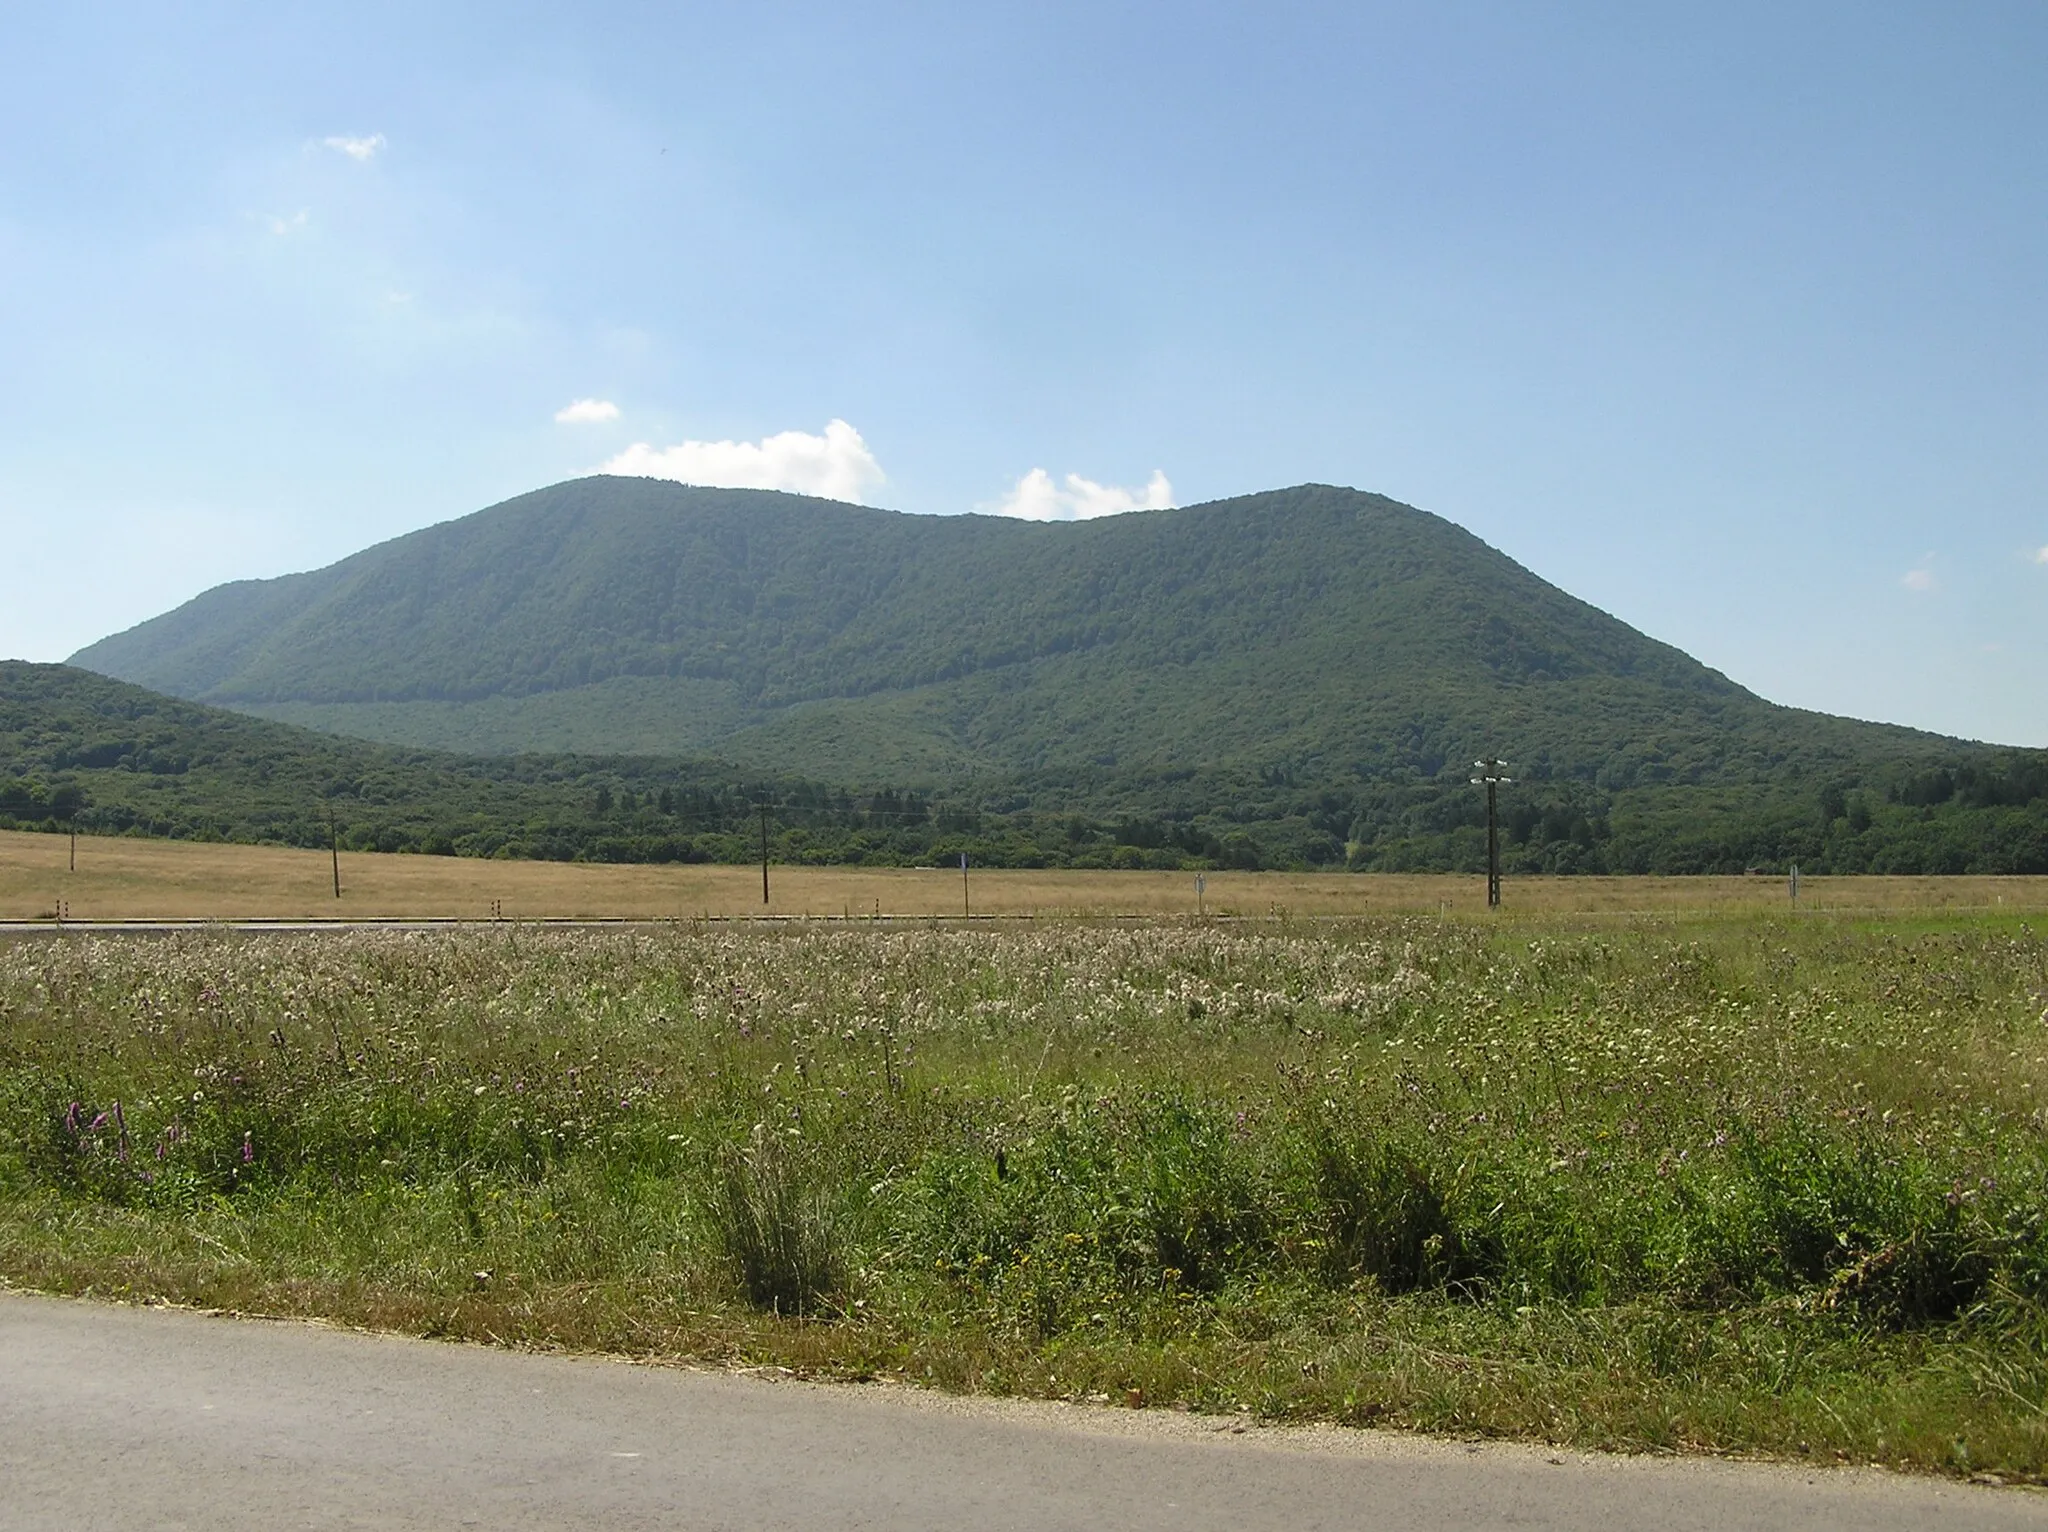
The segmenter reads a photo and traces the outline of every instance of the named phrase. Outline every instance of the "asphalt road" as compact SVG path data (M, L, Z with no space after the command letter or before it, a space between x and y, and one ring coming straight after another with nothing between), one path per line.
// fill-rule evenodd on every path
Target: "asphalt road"
M2048 1495L1845 1471L1576 1455L1331 1430L1271 1430L1161 1412L964 1402L898 1389L823 1386L370 1336L307 1326L0 1294L0 1527L11 1529L551 1528L1173 1529L1660 1528L2048 1528Z
M637 917L539 917L503 919L452 917L375 917L340 919L213 919L0 921L0 940L49 939L88 936L161 936L183 934L297 935L369 932L497 931L516 934L534 930L660 931L703 924L776 927L819 926L871 929L1023 925L1046 918L1033 913L933 914L880 915L876 917L770 913L661 919ZM1075 916L1052 912L1049 918L1105 925L1153 923L1160 917L1136 913ZM1212 914L1207 920L1218 927L1256 922L1262 918ZM1338 920L1337 916L1308 915L1293 917L1298 921Z
M0 939L93 936L156 936L182 934L293 935L374 931L405 932L497 930L515 933L529 929L656 930L672 928L678 922L636 918L548 917L520 920L424 917L370 917L341 919L190 919L79 921L0 921ZM798 916L739 917L744 922L796 923ZM715 917L729 923L733 917Z

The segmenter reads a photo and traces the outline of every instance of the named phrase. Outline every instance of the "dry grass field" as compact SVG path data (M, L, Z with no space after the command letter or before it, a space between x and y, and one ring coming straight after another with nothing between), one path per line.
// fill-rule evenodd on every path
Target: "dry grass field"
M56 920L93 921L168 919L611 918L958 916L964 909L959 870L774 866L764 907L758 868L721 866L616 866L346 853L341 856L342 898L335 899L326 852L81 836L76 871L69 870L65 837L0 831L0 921ZM1201 905L1208 914L1311 917L1417 912L1459 914L1484 912L1484 880L1473 876L1212 872ZM1193 915L1198 902L1192 873L973 870L967 882L968 909L976 916ZM1782 911L1790 907L1785 880L1775 877L1617 878L1511 878L1504 893L1507 912L1544 914ZM1805 878L1801 909L1885 912L2048 909L2048 879L2008 877Z

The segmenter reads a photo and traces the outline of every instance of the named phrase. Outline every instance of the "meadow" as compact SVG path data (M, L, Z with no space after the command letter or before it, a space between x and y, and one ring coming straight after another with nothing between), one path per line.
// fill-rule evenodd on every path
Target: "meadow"
M758 916L818 919L949 916L1137 916L1352 917L1386 913L1485 914L1483 877L1447 874L1209 871L1198 896L1193 873L1163 871L971 869L965 888L958 868L772 866L768 904L762 904L759 866L610 864L485 859L343 851L339 859L343 894L337 900L327 851L122 837L81 836L75 870L63 835L0 831L0 921L55 920L61 911L70 921L292 919L552 919L680 920ZM1791 912L1787 881L1777 877L1549 876L1510 879L1503 913L1665 917L1680 912ZM1812 876L1801 881L1800 912L1907 911L2048 912L2048 876Z
M533 929L46 939L0 944L0 1278L34 1288L337 1320L459 1338L1012 1393L1657 1450L1774 1454L2036 1480L2048 1472L2048 950L2024 914L1567 913L1119 923L675 925L617 932Z

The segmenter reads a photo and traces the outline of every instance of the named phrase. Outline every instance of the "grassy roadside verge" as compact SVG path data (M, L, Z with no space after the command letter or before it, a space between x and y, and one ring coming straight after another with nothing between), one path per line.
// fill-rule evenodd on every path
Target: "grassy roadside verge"
M925 1379L944 1386L1530 1437L1583 1446L1777 1453L2033 1478L2048 1472L2048 1100L2048 946L2017 921L1700 921L1623 933L1562 919L1498 927L1406 918L1326 930L1076 927L1015 931L680 931L653 936L530 933L25 944L0 951L0 1275L22 1285L288 1313L493 1341Z

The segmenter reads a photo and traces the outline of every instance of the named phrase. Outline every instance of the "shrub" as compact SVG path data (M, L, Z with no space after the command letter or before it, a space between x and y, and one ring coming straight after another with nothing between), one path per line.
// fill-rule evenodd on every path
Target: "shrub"
M1338 1280L1367 1275L1390 1294L1440 1287L1475 1288L1500 1264L1499 1240L1457 1216L1444 1178L1424 1154L1389 1139L1347 1142L1325 1124L1311 1139L1312 1172L1323 1225L1321 1245L1325 1275Z

